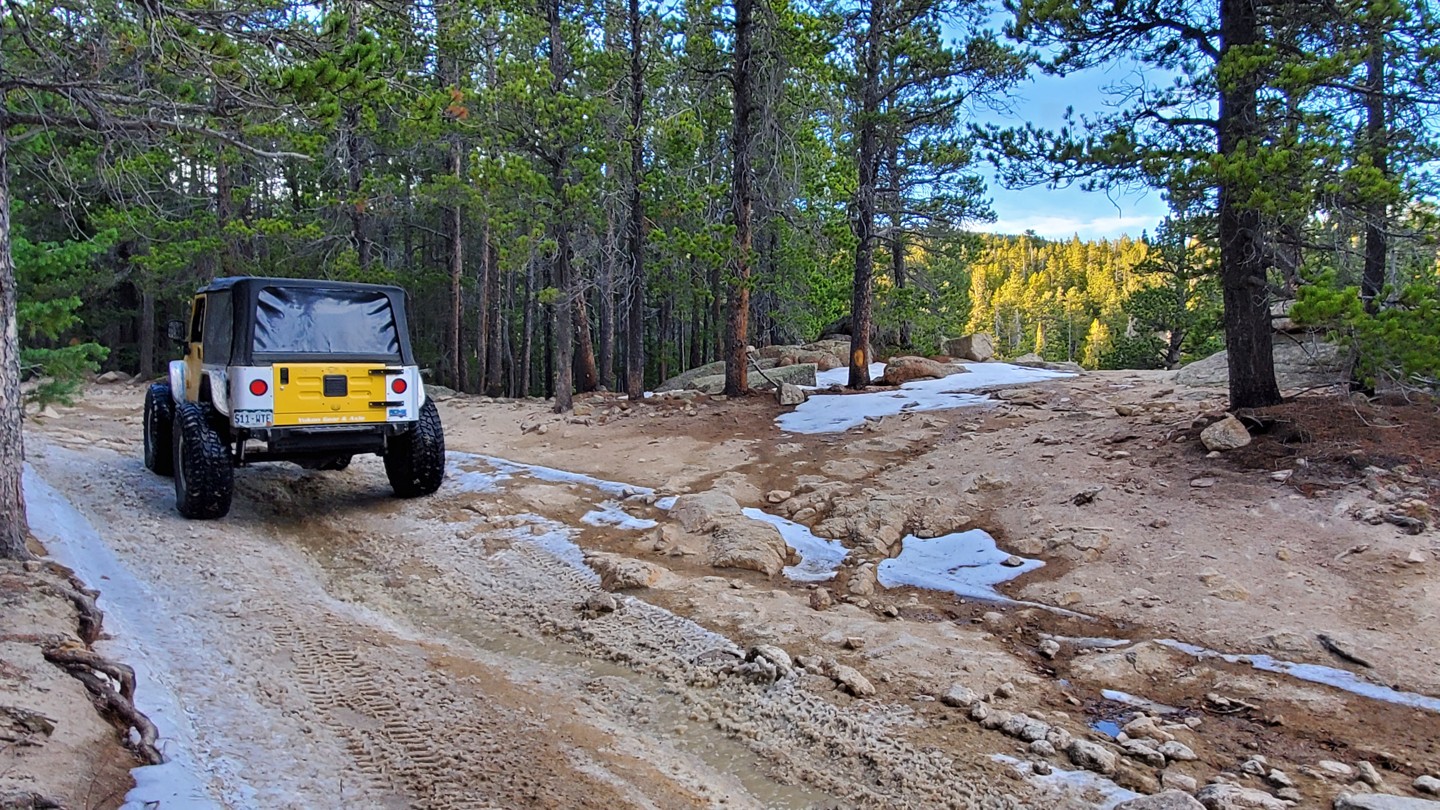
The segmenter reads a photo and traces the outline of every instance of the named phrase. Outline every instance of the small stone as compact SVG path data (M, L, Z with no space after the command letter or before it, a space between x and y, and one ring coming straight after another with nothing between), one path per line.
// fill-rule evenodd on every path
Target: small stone
M1106 775L1114 774L1118 768L1119 759L1113 752L1101 745L1085 740L1074 740L1067 751L1068 756L1071 762L1078 767L1097 772Z
M1244 424L1232 415L1227 415L1225 418L1205 428L1200 435L1202 443L1208 451L1228 451L1240 448L1250 444L1251 437Z
M994 710L989 712L979 721L982 728L993 730L1001 728L1005 722L1009 719L1011 713L1001 710Z
M1161 775L1161 782L1164 787L1168 789L1176 789L1181 790L1187 793L1194 793L1198 788L1198 783L1196 779L1188 775L1170 770L1165 770Z
M1262 756L1257 755L1246 761L1241 766L1241 771L1247 774L1263 777L1268 771L1267 763Z
M28 573L38 573L42 568L42 563L36 560L28 560L23 563L23 570Z
M944 705L961 708L985 705L977 703L978 695L968 687L958 683L952 685L948 691L940 698ZM974 717L972 712L972 719L979 719Z
M1114 805L1114 810L1204 810L1205 806L1187 793L1176 790L1167 790L1160 793L1136 798Z
M1289 804L1262 791L1222 782L1205 785L1195 796L1203 806L1212 810L1288 810Z
M1352 778L1356 770L1347 764L1332 760L1321 760L1316 763L1316 767L1321 771L1331 775L1347 779Z
M1360 781L1373 786L1379 786L1383 781L1381 776L1373 764L1367 761L1358 761L1356 767Z
M1288 481L1293 474L1293 470L1281 470L1270 473L1270 479L1281 483Z
M1165 767L1166 759L1154 746L1153 742L1143 739L1130 739L1122 742L1122 748L1125 755L1139 760L1153 767Z
M846 637L842 645L847 649L852 650L861 650L865 645L865 639L862 637Z
M594 614L613 613L618 607L618 600L614 595L608 592L599 592L589 597L584 604L584 609L589 612Z
M1167 759L1175 761L1193 761L1197 759L1197 756L1191 748L1183 743L1175 740L1171 740L1163 743L1159 746L1159 752L1164 755Z
M1174 739L1173 735L1159 727L1153 718L1146 716L1141 716L1128 723L1122 728L1123 732L1133 738L1145 738L1161 742L1168 742Z
M1281 788L1294 787L1294 780L1284 772L1278 769L1273 769L1266 775L1266 781L1275 786Z
M971 704L968 716L972 721L984 721L990 714L990 708L988 704L982 701L976 701Z
M812 609L819 611L823 611L829 609L833 603L833 599L828 589L822 588L818 588L810 592L809 600L809 604Z
M791 491L777 489L769 492L766 496L767 503L778 504L791 498L793 494Z
M1043 776L1052 773L1052 765L1047 761L1042 759L1032 763L1032 771L1034 774Z
M997 686L993 693L993 697L1003 699L1013 698L1015 694L1015 686L1010 682L1006 681Z
M831 677L852 695L863 698L875 695L876 691L871 682L856 670L846 665L836 664L831 673Z
M1289 787L1276 790L1276 797L1291 802L1298 803L1303 799L1302 795L1298 789L1294 787Z
M1190 486L1193 488L1208 488L1212 487L1217 483L1217 479L1210 477L1203 477L1190 480Z
M1030 753L1038 756L1047 757L1056 755L1056 749L1048 740L1040 739L1031 742L1029 746Z
M1277 560L1284 561L1289 561L1292 555L1289 549L1282 547L1276 551L1275 555Z
M1440 779L1435 776L1427 775L1422 775L1414 780L1411 787L1420 792L1435 795L1440 795Z
M1041 655L1048 659L1053 659L1059 652L1061 648L1059 643L1053 639L1044 639L1039 643L1038 648Z
M779 391L777 395L778 403L782 406L797 406L802 404L807 401L809 395L807 391L792 383L785 382L781 384Z
M1025 564L1025 560L1017 555L1009 555L1002 563L1003 566L1008 567L1019 567Z
M995 611L987 611L981 615L982 623L992 626L1000 624L1004 621L1004 615Z
M1414 564L1422 564L1428 561L1428 556L1423 550L1417 549L1412 549L1405 559L1407 563Z

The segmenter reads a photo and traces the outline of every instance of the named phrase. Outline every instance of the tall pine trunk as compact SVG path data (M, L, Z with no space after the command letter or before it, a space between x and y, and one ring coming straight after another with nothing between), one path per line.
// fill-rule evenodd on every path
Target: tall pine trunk
M487 336L485 340L486 357L484 391L487 396L498 397L504 393L503 364L503 352L507 331L503 322L500 290L500 270L497 252L490 235L490 226L487 224L481 248L486 269Z
M23 406L20 378L16 273L11 249L10 212L7 136L4 126L0 124L0 559L27 559L31 557L26 545L28 527L22 485L24 453L22 424Z
M1237 186L1233 180L1222 180L1219 189L1218 224L1231 410L1277 405L1281 400L1274 372L1273 349L1261 215L1249 198L1254 190ZM1257 42L1258 28L1256 0L1221 0L1221 73L1228 76L1219 89L1218 150L1223 159L1242 157L1242 150L1255 148L1261 132L1258 120L1258 95L1261 78L1252 71L1225 71L1225 64L1235 62L1236 49L1243 51Z
M553 335L552 352L546 357L551 366L551 382L555 399L554 410L560 414L573 408L573 380L574 326L572 320L573 296L570 215L566 199L569 187L568 147L561 144L551 164L551 192L555 201L551 213L556 245L552 279L556 294L550 323ZM559 0L547 0L545 10L548 26L549 51L548 56L551 78L550 93L557 99L563 89L566 70L566 58L563 46Z
M880 4L884 0L869 0L868 25L861 51L862 102L858 124L859 133L858 180L855 211L852 227L857 239L852 294L851 343L848 384L850 388L864 388L871 383L869 370L870 356L869 339L873 321L873 263L876 204L875 198L879 159L877 121L880 103L879 57L882 16Z
M734 116L731 140L733 165L732 184L732 200L735 229L732 270L727 285L727 316L725 334L725 394L736 397L748 390L748 329L752 239L752 222L753 192L750 166L752 97L752 29L755 0L735 0L735 50L733 72Z
M630 31L630 131L629 214L627 241L629 266L626 350L626 389L629 399L636 400L643 398L645 369L644 334L645 272L644 261L644 202L641 192L643 169L643 144L642 121L644 97L644 81L642 59L643 42L638 0L629 0L628 19Z
M1386 129L1387 125L1385 101L1386 80L1385 71L1385 32L1377 26L1370 38L1365 93L1366 117L1366 149L1373 167L1384 179L1389 180L1389 166ZM1365 231L1365 251L1361 295L1366 311L1372 314L1378 312L1380 304L1379 298L1385 283L1387 255L1388 208L1382 194L1367 204Z

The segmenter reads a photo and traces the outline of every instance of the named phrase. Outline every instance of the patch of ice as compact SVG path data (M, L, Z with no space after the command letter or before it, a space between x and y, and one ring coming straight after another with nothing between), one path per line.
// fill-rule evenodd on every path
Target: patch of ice
M1402 691L1364 680L1352 672L1330 667L1279 660L1264 654L1242 655L1221 653L1195 645L1170 639L1159 639L1158 643L1199 658L1219 658L1231 663L1246 663L1258 670L1286 674L1301 680L1329 686L1368 698L1440 713L1440 698Z
M991 401L987 396L964 392L987 387L1040 381L1074 376L1070 374L1001 363L963 363L970 372L937 379L912 381L892 390L844 394L818 394L775 420L782 430L795 433L820 433L841 432L864 423L867 418L877 418L907 412L917 412L978 405ZM848 380L848 369L835 369L817 375L817 382L844 385ZM876 380L883 374L884 363L871 366L871 377Z
M102 653L131 665L136 675L135 705L155 723L160 733L159 746L168 761L162 765L138 767L131 772L137 784L126 794L125 808L165 807L187 810L222 806L201 776L206 771L194 761L195 729L173 691L164 682L163 674L171 669L160 646L140 643L143 638L161 638L174 631L173 620L157 610L158 599L115 556L88 520L26 463L22 479L30 530L43 542L53 558L75 571L85 582L94 585L104 582L104 589L96 604L106 613L107 639L96 645ZM239 779L239 773L229 773L226 778L240 798L255 796L255 790Z
M800 554L802 560L798 565L785 567L784 572L791 580L810 582L831 580L835 576L838 568L849 553L839 541L817 538L806 526L755 508L746 508L741 511L749 518L769 523L777 528L786 543Z
M453 491L479 493L492 493L500 491L500 483L513 477L493 467L489 470L471 469L471 465L479 458L470 454L451 451L447 453L446 475L444 486L446 490Z
M816 373L816 388L822 388L837 385L846 385L849 381L849 369L847 365L842 367ZM886 363L872 363L869 367L870 376L873 381L883 375Z
M1104 689L1101 694L1107 700L1132 706L1156 713L1163 714L1175 713L1180 710L1174 707L1117 690Z
M903 539L902 551L897 557L881 562L877 570L877 581L886 588L906 585L953 593L959 596L994 601L1010 601L993 588L998 584L1043 566L1043 561L1026 558L1020 566L1008 567L1001 564L1012 555L999 549L993 537L983 530L975 529L924 540L909 534Z
M504 480L518 474L553 483L575 483L595 488L608 495L623 498L639 495L653 495L653 489L646 487L610 481L583 474L558 469L512 461L496 457L450 450L446 455L461 475L475 475L474 481L477 486ZM463 473L460 463L478 461L484 461L494 469L494 473ZM474 491L495 491L491 489Z
M1051 773L1042 776L1034 773L1031 764L1005 754L993 754L991 760L1010 766L1023 774L1025 779L1039 788L1060 796L1077 798L1100 810L1110 810L1120 803L1137 798L1141 795L1120 786L1111 780L1087 770L1069 770L1052 766Z
M536 514L521 514L516 517L526 521L528 525L510 530L509 536L512 543L532 545L570 565L586 579L594 583L599 583L599 576L585 563L583 549L574 541L574 530L563 524Z
M611 501L606 501L596 509L586 513L582 518L583 522L593 526L606 526L634 530L643 530L651 528L657 525L656 521L649 519L636 517L626 512L618 503Z
M674 506L677 500L678 496L666 496L656 501L655 506L658 509L665 511L671 510Z

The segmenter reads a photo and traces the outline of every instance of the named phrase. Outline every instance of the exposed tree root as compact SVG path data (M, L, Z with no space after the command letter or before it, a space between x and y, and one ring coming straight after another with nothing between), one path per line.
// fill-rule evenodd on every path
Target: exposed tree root
M90 650L71 646L50 646L43 651L47 660L64 668L84 684L91 693L99 710L126 729L134 729L139 736L139 741L127 741L138 757L147 765L160 765L166 760L156 746L158 731L149 718L135 708L133 701L135 678L133 669L126 665L110 661Z
M65 810L66 805L58 801L34 792L22 791L23 792L0 793L0 810Z

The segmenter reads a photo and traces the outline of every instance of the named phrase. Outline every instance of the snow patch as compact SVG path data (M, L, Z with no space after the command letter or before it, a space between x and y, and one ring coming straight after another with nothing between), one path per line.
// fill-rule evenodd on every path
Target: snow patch
M634 530L643 530L652 528L658 524L655 520L635 517L624 510L619 503L612 501L606 501L597 508L586 513L581 519L586 524L599 527L613 527Z
M1358 695L1377 700L1440 713L1440 698L1402 691L1364 680L1352 672L1319 665L1298 663L1280 660L1264 654L1243 655L1221 653L1198 646L1170 639L1159 639L1158 643L1201 659L1218 657L1230 663L1248 664L1258 670L1289 675L1301 680L1329 686Z
M808 582L826 581L834 578L840 565L849 553L839 541L817 538L806 526L755 508L743 508L742 513L747 517L768 523L776 527L786 543L801 555L801 563L784 568L785 575L792 580Z
M452 485L466 491L489 492L497 491L495 484L517 475L524 475L547 482L558 483L572 483L592 487L614 497L626 498L638 495L653 495L653 489L646 487L610 481L583 474L558 469L512 461L496 457L457 451L448 451L447 473L454 473L458 478L447 482L447 489ZM467 470L465 465L481 460L492 468L493 472Z
M781 430L796 433L822 433L841 432L862 424L867 420L907 412L918 412L979 405L992 401L988 396L964 392L987 387L1035 382L1074 376L1070 374L1001 363L961 363L969 372L938 379L918 380L903 384L898 389L846 394L816 394L791 411L776 418ZM848 369L842 368L816 374L819 386L844 385L848 380ZM885 364L877 363L870 366L871 379L877 379L883 375Z
M1054 794L1082 799L1098 810L1110 810L1120 803L1137 798L1142 795L1119 786L1111 780L1087 770L1068 770L1053 766L1050 773L1042 776L1034 773L1030 763L1002 754L993 754L991 760L1010 766L1025 776L1025 780Z
M898 556L881 562L877 570L877 582L888 588L905 585L953 593L959 596L994 601L1011 602L993 587L1044 565L1039 559L1024 559L1020 566L1010 567L1002 565L1011 555L999 549L993 537L983 530L974 529L929 539L908 535L902 541L902 551Z
M53 488L27 463L22 478L27 514L32 533L44 543L52 558L74 570L81 579L92 586L105 583L97 604L106 613L106 639L95 645L103 654L131 665L136 675L135 707L153 721L160 734L158 746L167 759L164 764L131 769L136 785L127 793L124 808L164 807L168 810L196 810L222 807L201 776L205 771L194 761L195 735L190 719L164 678L172 668L160 645L141 644L142 639L166 638L175 632L175 621L161 611L160 604L147 585L135 577L118 559L91 524L62 494ZM242 797L254 797L255 791L231 772L227 779Z

